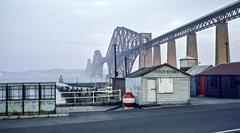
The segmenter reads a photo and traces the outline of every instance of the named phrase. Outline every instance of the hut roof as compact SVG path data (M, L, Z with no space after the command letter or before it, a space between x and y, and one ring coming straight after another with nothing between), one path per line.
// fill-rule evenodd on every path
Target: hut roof
M220 64L205 71L204 71L198 75L240 75L240 62L234 62L232 63Z
M204 65L200 66L195 66L190 69L187 71L185 72L187 73L193 76L194 76L212 67L212 65Z
M139 77L144 75L154 70L164 66L167 66L178 71L187 75L190 76L190 75L180 70L179 69L172 66L166 63L161 65L145 68L142 68L136 71L131 73L128 75L126 76L129 78Z

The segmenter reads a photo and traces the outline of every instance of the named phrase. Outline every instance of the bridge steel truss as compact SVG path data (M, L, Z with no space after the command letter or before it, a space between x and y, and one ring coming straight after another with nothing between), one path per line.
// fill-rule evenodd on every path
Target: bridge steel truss
M113 45L116 44L117 48L117 68L118 72L122 73L124 69L124 57L128 58L127 72L131 72L132 67L137 56L140 52L140 50L147 49L151 48L157 45L160 45L167 42L171 40L177 39L187 35L191 33L193 33L212 27L217 25L218 24L225 23L232 20L240 17L240 0L239 0L235 2L211 13L199 18L176 29L166 33L151 40L143 44L141 41L140 37L140 33L138 33L129 29L122 27L117 27L114 31L106 56L105 60L102 61L107 61L109 72L109 76L111 77L113 73L114 68L113 63L114 65L114 60Z
M215 11L211 13L184 25L176 29L166 33L160 36L155 38L148 42L142 45L146 49L148 49L157 45L159 45L167 42L171 40L177 39L187 35L191 33L197 32L211 27L215 26L220 23L225 23L232 20L240 17L240 1L237 1L227 6ZM132 49L132 51L137 50L138 50L137 47L136 49Z
M142 44L141 41L140 34L136 32L131 30L124 27L118 27L114 30L106 56L106 60L108 65L109 75L110 77L114 77L115 76L114 73L114 45L116 45L116 58L117 72L118 72L120 77L124 77L125 75L125 63L124 61L126 57L127 64L126 62L126 67L127 73L130 73L137 56L138 56L139 52L138 50L136 51L131 51L131 49L133 49L137 48Z

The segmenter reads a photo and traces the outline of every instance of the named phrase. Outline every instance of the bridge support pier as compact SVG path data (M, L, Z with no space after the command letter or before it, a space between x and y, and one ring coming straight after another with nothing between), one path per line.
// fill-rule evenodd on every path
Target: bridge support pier
M152 67L152 48L148 49L144 49L140 51L139 58L139 68L148 67ZM152 38L152 37L151 33L140 33L141 43L141 45L151 40Z
M150 67L152 67L152 48L149 49L141 51L139 58L139 68Z
M139 59L139 70L140 68L144 68L145 61L144 63L145 58L143 57L145 57L144 54L145 56L144 52L146 52L142 50L141 52L140 50Z
M177 67L176 56L176 51L175 40L172 40L168 42L167 47L167 63L172 66L175 67Z
M91 59L88 58L87 63L87 65L85 71L88 76L92 75L92 68Z
M160 45L156 45L158 46L154 46L154 50L153 61L153 66L157 66L161 64L161 49Z
M222 24L217 24L216 27L216 43L215 60L215 65L221 64L224 63L230 62L230 56L229 43L228 28L228 24L226 23L220 23Z
M187 43L186 56L195 58L196 60L196 64L194 65L198 65L198 57L197 44L196 33L191 33L187 35Z
M143 66L148 67L152 67L152 48L146 50L145 61L145 65Z

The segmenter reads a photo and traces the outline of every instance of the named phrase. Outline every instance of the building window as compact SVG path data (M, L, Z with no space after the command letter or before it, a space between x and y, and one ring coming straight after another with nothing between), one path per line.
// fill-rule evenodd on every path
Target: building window
M39 92L38 85L28 85L25 87L25 91L26 99L31 99L29 100L34 99L38 99L39 97Z
M44 99L55 99L55 86L49 85L43 85L41 88L41 96L42 94L41 98Z
M6 87L4 86L0 86L0 100L6 100Z
M9 86L9 99L12 100L21 100L22 98L22 86Z
M158 87L159 93L173 93L173 78L159 78L158 81Z

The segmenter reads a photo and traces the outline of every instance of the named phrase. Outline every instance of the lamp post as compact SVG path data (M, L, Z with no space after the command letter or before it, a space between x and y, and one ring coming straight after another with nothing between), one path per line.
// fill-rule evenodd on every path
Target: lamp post
M113 48L114 52L113 50L114 58L114 78L112 80L112 87L115 91L116 88L115 83L117 76L117 68L116 55L116 44L113 44Z
M113 45L114 49L114 78L117 78L118 75L117 68L116 55L116 44Z
M127 76L128 72L127 68L128 70L127 66L128 68L127 63L127 57L124 57L124 67L125 71L124 69L125 73L125 78Z

